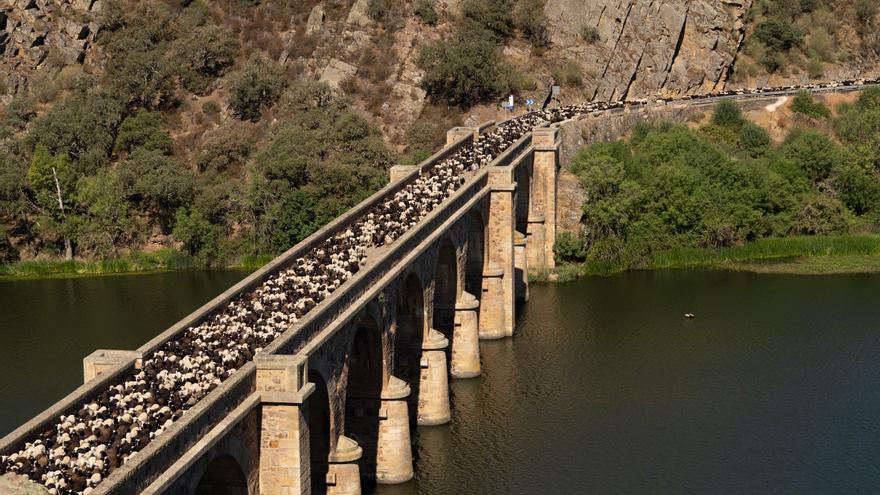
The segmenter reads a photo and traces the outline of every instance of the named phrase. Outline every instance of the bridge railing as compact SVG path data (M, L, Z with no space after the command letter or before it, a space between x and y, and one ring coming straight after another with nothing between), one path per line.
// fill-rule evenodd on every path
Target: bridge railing
M114 471L95 488L94 495L113 494L124 495L138 493L139 489L158 477L216 425L229 415L231 411L256 391L256 365L250 361L190 409L166 431L134 455L122 466Z
M320 229L235 285L139 348L138 352L145 356L159 349L162 345L171 340L191 326L198 325L217 312L223 310L235 297L251 292L280 271L287 268L294 260L305 255L327 239L351 226L371 209L388 199L414 181L422 174L473 141L473 136L464 136L422 162L398 181L389 184Z
M293 325L293 327L277 338L264 351L268 353L283 354L296 354L307 344L320 343L324 339L316 337L329 327L336 327L332 323L352 305L354 301L364 294L370 294L372 298L378 295L386 286L381 282L394 266L417 250L452 215L461 209L474 198L482 197L488 184L487 170L480 170L457 191L389 246L372 263L366 266L312 310L304 318Z
M190 327L198 325L226 307L236 297L251 292L298 258L304 255L325 240L350 226L369 210L392 196L439 163L473 141L473 135L465 135L422 162L412 171L399 180L391 183L288 250L143 345L136 350L141 356L146 357ZM110 386L117 384L135 372L136 360L131 360L116 366L80 387L4 437L0 441L0 455L7 455L22 448L25 442L33 439L57 422L59 416L73 413L84 404L95 399ZM211 394L226 386L225 382Z

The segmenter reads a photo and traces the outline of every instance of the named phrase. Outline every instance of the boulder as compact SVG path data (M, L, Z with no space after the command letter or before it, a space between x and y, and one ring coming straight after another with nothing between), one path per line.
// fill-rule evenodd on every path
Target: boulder
M331 59L322 72L320 79L320 81L324 82L336 89L340 88L342 81L357 74L357 67L337 59Z
M307 21L306 30L307 35L319 32L322 30L325 17L325 12L322 4L317 4L312 10Z

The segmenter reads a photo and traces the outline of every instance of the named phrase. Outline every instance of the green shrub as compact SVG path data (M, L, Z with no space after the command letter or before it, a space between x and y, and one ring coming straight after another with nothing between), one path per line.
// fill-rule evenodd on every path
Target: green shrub
M243 120L258 121L263 109L275 102L285 87L285 79L282 68L264 54L254 53L245 65L230 81L230 96L229 104L234 115Z
M34 106L34 102L29 98L18 96L10 101L3 110L3 123L19 130L24 129L29 122L37 115Z
M435 9L435 0L418 0L415 7L415 13L424 23L430 26L436 25L439 19L439 17Z
M724 127L732 127L736 128L741 127L744 121L741 110L734 100L727 100L723 100L716 105L714 113L713 112L712 122L716 125Z
M583 69L580 64L572 60L567 60L564 64L553 69L552 76L555 83L562 86L577 87L581 87L583 84Z
M814 118L821 119L830 117L831 113L825 104L813 98L812 94L808 91L799 91L792 101L792 111Z
M177 64L182 83L189 90L199 94L203 93L214 79L222 75L233 63L238 48L238 44L231 31L226 28L215 25L204 25L186 31L184 35L176 40L172 49L174 59Z
M494 37L496 41L503 41L512 37L514 28L513 9L513 0L465 0L460 7L465 24L489 31L481 33L484 37L488 34Z
M549 39L548 20L544 11L545 0L519 0L513 13L514 22L517 28L521 30L523 34L533 46L540 47L546 47L549 43Z
M369 0L368 3L367 13L370 18L377 22L382 22L389 14L390 10L385 0Z
M595 43L599 41L601 37L598 28L590 25L586 25L581 28L580 33L581 37L587 44L591 44Z
M817 182L821 181L828 177L833 167L844 159L842 151L835 143L824 134L816 130L796 128L790 132L785 141L782 150L785 156L793 161L793 163L803 170L812 181Z
M586 252L586 248L583 240L570 232L563 232L558 235L554 245L554 255L556 262L560 264L565 263L577 263L585 261L587 257Z
M127 153L136 148L141 147L167 154L171 153L173 143L169 134L165 131L166 123L164 119L160 114L146 110L141 110L126 118L120 126L115 147L117 152L122 151Z
M771 50L778 51L787 51L794 47L798 46L802 43L804 36L803 32L795 25L788 21L781 18L771 18L758 24L755 29L754 33L755 37Z
M738 140L739 146L753 157L757 157L762 155L769 151L771 140L769 134L761 127L751 122L745 122L742 126L739 133Z
M842 203L837 199L822 194L815 193L806 195L802 198L799 210L795 214L791 233L803 235L825 235L846 233L848 229L845 209Z
M198 156L196 162L200 171L212 170L218 172L223 172L235 166L240 166L244 164L253 150L255 139L251 130L246 123L239 123L235 125L227 125L219 128L206 137L201 152Z
M455 105L469 106L496 97L501 91L499 80L500 73L498 60L500 49L492 40L484 29L471 26L464 26L450 39L424 44L418 56L418 63L425 71L423 86L432 99Z

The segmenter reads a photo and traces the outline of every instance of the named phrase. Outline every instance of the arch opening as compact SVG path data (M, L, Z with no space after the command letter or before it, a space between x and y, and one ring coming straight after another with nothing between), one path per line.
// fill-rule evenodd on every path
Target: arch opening
M370 483L375 482L378 450L378 441L382 388L385 378L381 335L378 324L370 315L364 315L359 323L346 360L347 383L346 398L345 435L356 441L364 451L360 462L360 472L365 481Z
M329 457L331 445L330 432L330 407L328 390L325 380L318 372L310 368L308 372L308 380L315 384L315 392L307 399L306 416L309 433L309 453L311 473L311 494L327 494L327 488L326 480L329 467Z
M212 461L201 478L195 492L196 495L248 495L247 480L243 471L237 460L229 455L221 455Z
M435 270L434 285L433 328L444 334L451 342L453 334L455 313L455 304L458 297L458 272L456 251L454 246L447 238L441 246L439 253Z
M467 253L465 265L465 290L476 297L479 301L482 293L482 277L485 260L485 233L483 220L479 212L472 210L469 215L469 222L467 244Z
M515 230L523 234L527 234L529 213L531 208L531 179L533 167L531 158L525 162L520 164L516 169L514 178L516 183L515 211Z
M410 419L412 423L416 423L420 384L420 363L425 330L424 325L424 299L422 286L416 274L410 273L400 287L397 309L396 327L394 334L394 375L409 384L411 391L409 398L409 407Z

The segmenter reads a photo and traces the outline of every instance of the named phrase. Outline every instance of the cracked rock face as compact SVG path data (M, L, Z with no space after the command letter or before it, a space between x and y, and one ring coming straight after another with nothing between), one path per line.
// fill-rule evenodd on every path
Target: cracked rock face
M633 99L661 94L668 96L703 93L722 88L744 36L744 18L752 0L586 0L548 0L545 9L552 26L551 39L567 58L579 61L586 71L585 85L594 92L594 99L610 101L625 98ZM588 44L581 33L586 26L598 29L599 40Z
M98 27L93 15L101 8L101 0L12 0L4 6L0 6L0 97L26 89L29 74L50 62L50 57L56 57L55 63L59 62L67 65L84 63L93 42Z

